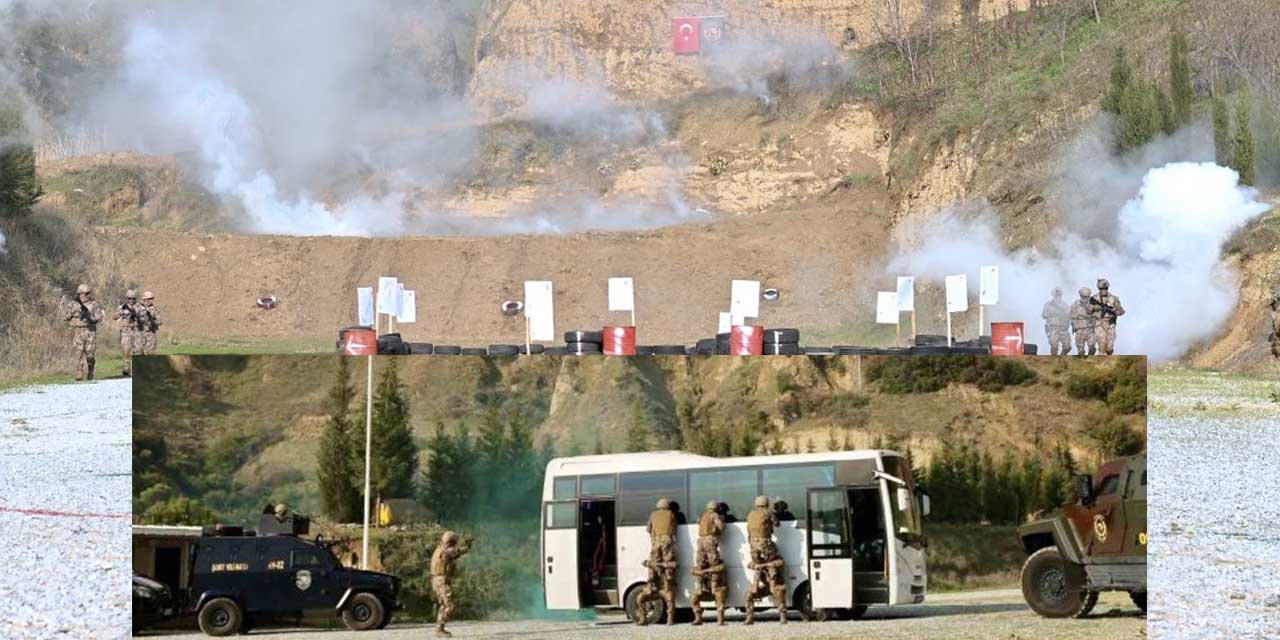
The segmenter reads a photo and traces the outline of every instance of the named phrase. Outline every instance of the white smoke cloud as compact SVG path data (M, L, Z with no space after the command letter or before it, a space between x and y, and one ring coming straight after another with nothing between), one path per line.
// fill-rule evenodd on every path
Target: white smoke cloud
M1174 162L1148 170L1135 194L1120 207L1109 212L1093 212L1094 218L1117 230L1113 235L1090 238L1073 231L1058 232L1052 239L1052 251L1021 250L1009 252L1002 249L995 215L987 213L970 218L954 212L932 221L919 244L904 251L890 266L888 271L936 281L952 273L965 273L976 283L979 265L998 265L1001 272L1000 303L986 312L988 321L1022 321L1033 342L1047 346L1040 313L1053 288L1061 287L1069 304L1080 286L1094 289L1096 278L1107 278L1127 313L1119 319L1116 353L1148 355L1155 362L1178 358L1195 342L1215 335L1236 304L1238 287L1234 275L1221 264L1220 248L1230 235L1270 207L1257 201L1255 190L1239 185L1235 171L1207 162ZM1105 164L1095 167L1105 172Z

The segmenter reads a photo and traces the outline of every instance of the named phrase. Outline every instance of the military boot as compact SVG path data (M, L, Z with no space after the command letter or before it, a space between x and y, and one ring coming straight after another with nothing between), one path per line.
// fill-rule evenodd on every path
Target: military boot
M95 361L90 359L87 364L87 380L91 381L94 379Z
M436 636L441 637L452 637L452 634L446 630L443 624L438 624L435 632Z
M773 597L779 613L780 623L785 624L788 622L787 617L787 611L785 597L785 589L779 589L773 591Z
M702 625L702 615L703 611L701 605L701 597L698 593L692 600L692 605L693 619L691 625L698 626Z
M676 611L674 597L666 599L666 625L670 626L675 624L675 619Z

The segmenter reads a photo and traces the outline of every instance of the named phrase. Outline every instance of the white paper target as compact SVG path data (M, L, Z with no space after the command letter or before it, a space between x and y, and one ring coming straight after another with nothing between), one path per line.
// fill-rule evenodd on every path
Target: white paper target
M529 340L544 341L556 341L554 322L552 281L525 281L525 288L524 311L529 323Z
M963 274L958 275L949 275L945 277L946 299L946 307L948 312L962 312L967 311L968 307L967 300L967 277Z
M878 292L876 318L876 322L880 324L898 324L899 320L898 294L895 290L890 292Z

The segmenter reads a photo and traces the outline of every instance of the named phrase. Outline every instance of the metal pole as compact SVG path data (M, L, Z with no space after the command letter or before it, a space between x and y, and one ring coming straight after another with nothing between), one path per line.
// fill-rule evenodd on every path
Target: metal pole
M371 479L371 433L373 390L373 357L368 355L367 382L366 428L364 489L363 528L361 563L361 569L367 569L368 564L369 524L370 520L369 505L369 499Z
M947 342L947 346L950 347L952 343L952 330L951 313L949 310L946 314L947 320L947 336L946 334Z

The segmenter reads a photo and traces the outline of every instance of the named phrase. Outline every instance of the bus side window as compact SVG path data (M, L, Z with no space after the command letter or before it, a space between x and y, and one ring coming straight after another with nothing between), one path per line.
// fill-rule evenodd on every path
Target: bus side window
M677 508L677 521L681 524L687 523L687 493L686 489L687 471L663 471L659 472L620 474L620 499L619 526L643 526L647 524L650 513L654 510L658 498L666 498L674 503Z
M835 486L835 470L833 464L819 464L772 467L763 467L762 480L763 494L772 501L780 499L786 503L787 509L779 515L782 520L798 519L803 521L806 517L806 493L809 488Z

